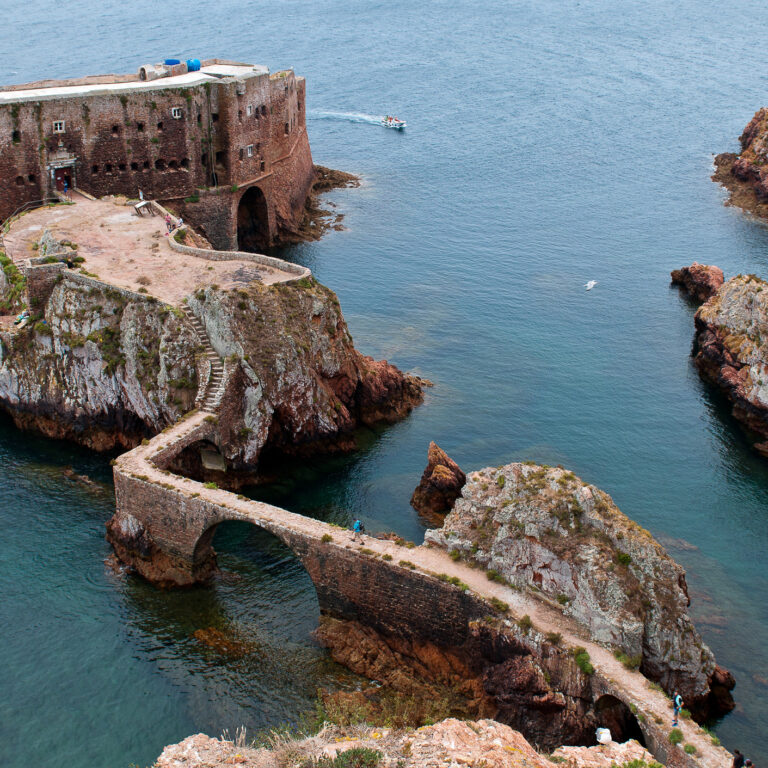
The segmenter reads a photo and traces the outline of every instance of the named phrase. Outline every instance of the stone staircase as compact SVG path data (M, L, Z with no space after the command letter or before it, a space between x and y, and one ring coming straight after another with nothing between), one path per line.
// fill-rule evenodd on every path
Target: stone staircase
M212 346L206 331L201 321L184 303L181 308L194 330L204 350L210 364L210 375L204 393L198 396L197 407L202 411L209 413L215 413L219 407L225 391L225 370L223 362Z

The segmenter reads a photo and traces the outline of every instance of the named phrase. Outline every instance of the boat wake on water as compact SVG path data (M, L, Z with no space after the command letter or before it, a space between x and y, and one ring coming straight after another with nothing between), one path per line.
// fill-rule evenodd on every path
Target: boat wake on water
M322 111L311 110L307 112L307 120L331 120L376 125L401 129L405 127L405 123L388 115L371 115L365 113Z

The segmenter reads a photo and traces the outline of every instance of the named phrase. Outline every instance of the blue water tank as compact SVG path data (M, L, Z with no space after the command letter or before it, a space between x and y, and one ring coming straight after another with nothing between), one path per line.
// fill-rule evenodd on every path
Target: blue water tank
M181 63L181 61L177 59L167 59L164 61L164 65L168 66L172 66L177 65Z
M189 72L195 72L200 71L201 67L201 63L199 59L189 59L186 61L187 67Z

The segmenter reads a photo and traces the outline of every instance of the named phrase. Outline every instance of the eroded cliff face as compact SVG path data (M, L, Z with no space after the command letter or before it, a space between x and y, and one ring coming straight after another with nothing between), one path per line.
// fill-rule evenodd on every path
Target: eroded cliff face
M468 560L496 572L514 586L531 589L586 627L593 639L619 648L647 677L660 683L669 692L677 688L690 706L703 712L711 709L710 693L716 670L714 656L701 639L686 611L689 603L684 570L672 560L650 534L621 513L607 494L563 469L516 463L472 473L441 530L428 531L425 540L454 551Z
M155 764L156 768L175 768L183 764L186 768L204 768L208 766L237 764L247 768L293 767L323 764L322 760L332 760L344 752L359 750L347 756L349 765L355 764L353 755L368 756L369 762L358 764L376 764L384 768L427 768L431 766L483 766L487 768L553 768L556 764L566 762L573 768L607 768L629 764L662 768L644 748L634 741L587 748L560 748L552 756L554 760L537 752L522 735L507 726L488 720L469 722L449 718L431 726L415 729L394 730L363 725L342 727L326 725L317 735L291 742L284 740L270 749L259 749L198 734L165 748Z
M334 293L308 279L294 284L266 287L255 283L247 290L228 292L211 287L189 298L189 304L207 329L214 347L225 360L230 383L219 417L221 450L232 468L253 468L264 449L283 451L345 450L355 447L354 431L359 425L400 419L421 400L421 383L385 362L364 357L355 350ZM0 334L0 402L20 426L37 429L50 436L72 439L97 450L135 446L142 438L155 434L193 407L200 379L204 385L207 372L201 341L182 312L152 299L93 285L80 285L65 278L55 286L39 322Z
M721 184L730 192L728 204L737 206L760 217L768 218L768 108L760 108L745 128L739 139L741 147L741 154L723 153L715 157L715 172L711 179Z
M335 660L357 673L378 681L388 688L421 701L438 702L451 714L474 717L491 717L521 731L527 738L541 747L551 749L561 744L590 744L598 721L593 705L595 698L590 677L579 668L572 654L549 641L537 631L496 616L470 624L467 640L460 647L445 647L426 640L405 638L400 635L381 632L355 622L322 617L316 635Z
M41 319L20 330L0 333L0 402L20 427L36 429L51 437L71 439L97 450L135 446L142 438L161 430L193 405L197 386L196 337L180 316L153 299L131 299L119 291L61 281L54 288Z
M727 281L716 294L698 309L695 317L696 333L695 363L701 375L715 384L726 394L733 404L733 415L757 436L756 449L768 457L768 283L753 275L739 275Z
M319 450L347 450L355 447L354 430L360 425L392 423L404 417L422 399L421 380L404 374L392 365L363 356L354 347L335 294L312 279L266 287L254 282L249 288L226 293L210 287L191 296L187 304L203 322L213 347L232 367L233 372L219 419L220 449L232 468L243 469L255 465L264 450L292 454L304 454Z

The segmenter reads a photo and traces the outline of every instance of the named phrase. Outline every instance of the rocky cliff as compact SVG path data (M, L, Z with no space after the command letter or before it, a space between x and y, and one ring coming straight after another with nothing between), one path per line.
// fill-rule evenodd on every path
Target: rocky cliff
M615 646L630 666L638 666L647 677L661 684L669 692L678 688L689 706L703 714L721 706L711 696L719 681L713 655L698 634L687 612L689 601L684 570L672 560L649 533L623 515L607 494L561 468L516 463L471 473L442 529L427 532L426 540L447 549L521 589L531 589L586 627L594 640Z
M401 419L421 398L420 382L383 361L375 362L355 350L335 294L310 279L266 287L258 283L230 293L212 286L189 297L188 304L206 328L216 352L226 361L229 389L219 418L224 456L233 468L253 468L264 449L287 452L354 448L354 431L359 425ZM34 321L21 330L11 328L0 332L0 405L11 414L19 426L37 429L51 436L71 439L98 450L135 446L143 438L161 430L193 406L199 382L207 375L200 340L182 311L140 294L116 290L95 281L83 285L67 277L58 282Z
M330 768L334 766L365 766L369 768L427 768L431 766L483 766L487 768L548 768L566 762L573 768L603 768L631 764L637 768L662 768L649 753L635 741L588 748L561 748L548 757L537 752L520 733L491 720L465 721L447 719L434 725L417 729L397 730L364 726L326 726L315 736L293 740L276 738L266 749L245 745L242 736L237 743L223 739L213 739L201 734L191 736L178 744L165 747L154 768L204 768L208 766L237 764L247 768L296 768L307 766ZM346 752L345 758L333 762Z
M753 275L739 275L729 280L704 304L699 308L695 316L696 337L695 362L701 375L718 386L732 402L734 417L744 424L756 438L755 448L768 457L768 283Z
M725 187L730 192L728 204L735 205L760 217L768 218L768 108L760 108L739 137L741 148L740 154L724 153L717 155L715 159L715 172L712 179Z

